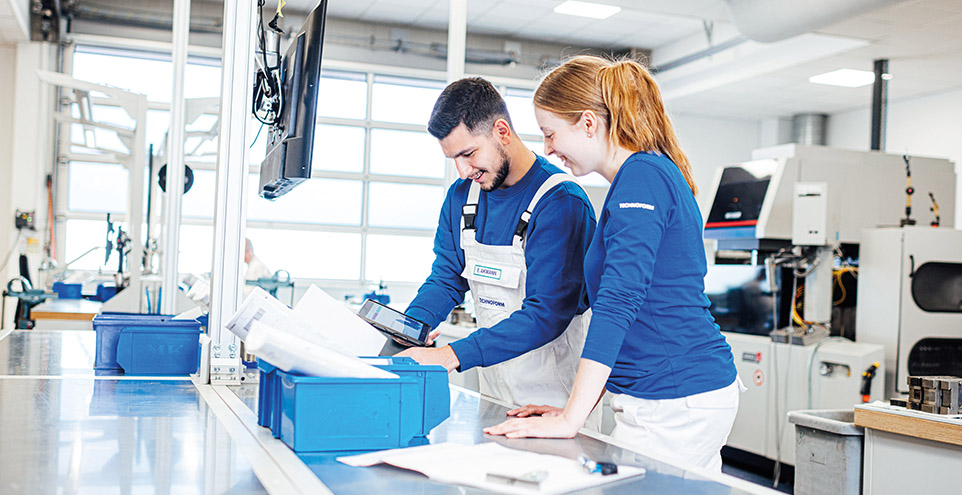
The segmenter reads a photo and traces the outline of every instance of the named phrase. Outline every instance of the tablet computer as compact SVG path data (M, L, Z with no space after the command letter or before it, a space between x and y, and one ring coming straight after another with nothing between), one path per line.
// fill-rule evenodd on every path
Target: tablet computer
M425 341L431 329L429 325L394 309L373 300L367 298L360 309L357 315L382 332L410 346L426 346Z

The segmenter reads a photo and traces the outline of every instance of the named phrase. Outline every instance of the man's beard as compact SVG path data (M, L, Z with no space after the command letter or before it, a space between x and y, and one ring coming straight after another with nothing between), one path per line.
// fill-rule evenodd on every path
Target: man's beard
M482 187L485 192L490 192L499 189L503 184L510 170L510 161L503 147L498 149L502 159L501 165L496 172L491 187L488 188Z

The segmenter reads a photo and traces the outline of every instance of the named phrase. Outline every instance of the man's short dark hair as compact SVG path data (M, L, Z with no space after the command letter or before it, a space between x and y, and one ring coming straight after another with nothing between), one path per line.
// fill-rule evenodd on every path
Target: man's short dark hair
M428 125L428 131L431 135L440 140L445 138L462 122L472 134L487 130L499 118L504 119L513 128L505 101L491 83L480 77L462 79L454 82L447 86L439 97L433 109Z

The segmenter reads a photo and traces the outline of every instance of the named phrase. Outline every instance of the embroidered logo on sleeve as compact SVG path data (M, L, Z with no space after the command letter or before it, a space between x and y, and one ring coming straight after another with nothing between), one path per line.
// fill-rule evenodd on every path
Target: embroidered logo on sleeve
M648 210L654 210L654 205L646 203L640 202L623 202L619 204L619 208L625 209L638 208Z

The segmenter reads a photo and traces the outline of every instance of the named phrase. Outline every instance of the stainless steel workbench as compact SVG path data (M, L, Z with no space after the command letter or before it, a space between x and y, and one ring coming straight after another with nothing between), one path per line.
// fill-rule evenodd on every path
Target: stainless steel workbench
M296 455L266 430L256 425L256 384L246 384L235 387L201 385L185 379L143 379L97 375L93 372L94 332L74 331L19 331L0 336L0 493L299 493L370 494L374 493L473 494L480 490L433 482L419 474L387 466L356 468L337 463L332 455ZM451 417L431 433L430 442L478 443L495 440L509 447L574 458L582 452L593 458L647 468L646 475L578 493L614 494L643 493L737 494L775 492L726 475L698 474L625 450L608 437L583 434L571 440L511 440L483 435L482 428L503 421L507 407L453 386Z
M130 379L114 376L94 376L94 333L90 331L15 331L0 340L0 494L74 493L78 494L201 493L266 493L247 460L191 381L184 379Z

